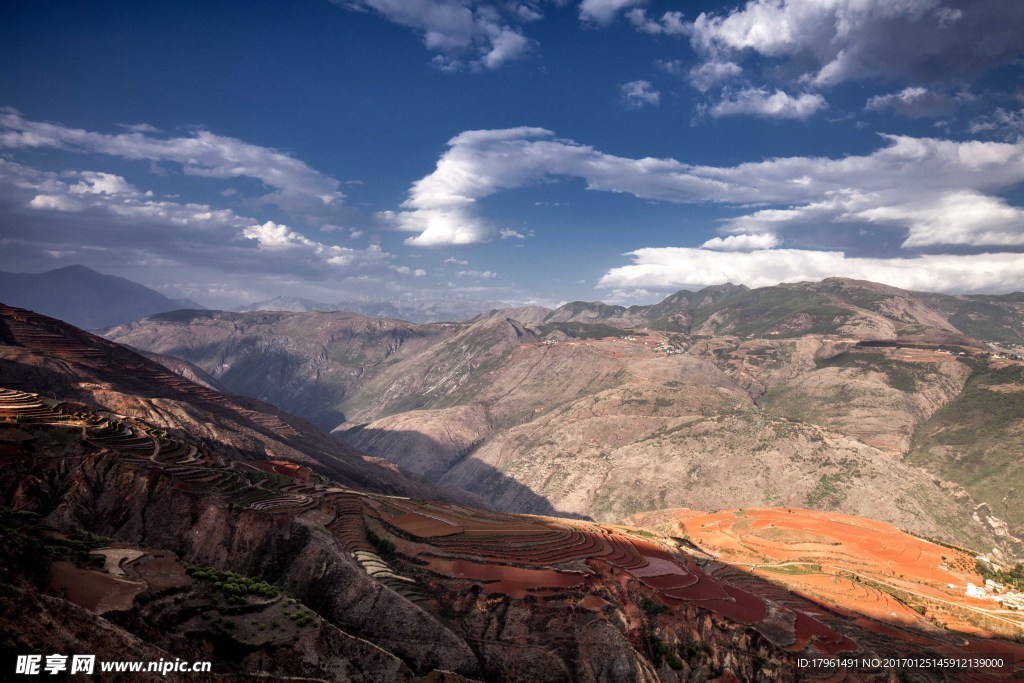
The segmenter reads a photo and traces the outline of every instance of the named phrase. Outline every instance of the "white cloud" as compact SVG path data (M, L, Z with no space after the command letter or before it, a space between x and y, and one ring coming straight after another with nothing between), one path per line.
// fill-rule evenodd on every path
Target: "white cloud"
M458 259L453 257L449 257L443 261L443 265L456 265L467 266L469 261Z
M590 24L608 25L622 10L644 4L647 0L582 0L578 8L580 20Z
M467 270L465 271L459 271L457 274L458 277L469 277L481 279L494 279L498 277L497 273L492 271Z
M187 137L160 138L141 132L106 134L67 127L59 124L29 121L12 109L0 109L0 148L54 148L84 153L97 153L126 159L178 163L185 174L223 179L244 177L258 180L274 191L264 196L263 200L297 212L323 212L325 208L341 206L343 195L339 190L339 182L314 170L304 163L282 152L201 130ZM83 178L86 183L102 188L103 178Z
M457 72L467 67L462 55L474 55L467 66L473 68L495 69L506 63L524 57L532 46L532 42L522 34L521 25L542 18L538 0L522 0L518 2L466 2L462 0L333 0L336 4L348 10L377 12L391 22L410 28L420 34L427 49L441 52L431 62L442 71Z
M481 57L480 61L487 69L496 69L507 62L522 58L529 51L530 41L520 33L508 28L503 28L490 38L490 49Z
M1019 140L1024 138L1024 108L1016 111L1011 111L1000 107L991 113L976 118L970 123L969 130L972 134L984 133L993 134L1003 139L1010 140Z
M500 239L510 239L525 240L527 236L520 232L513 229L504 228L499 230L499 235Z
M690 248L665 247L640 249L626 254L634 259L632 264L611 269L599 281L598 286L613 289L657 288L662 289L704 286L730 282L755 287L769 286L782 282L816 281L830 277L844 277L874 281L910 290L949 292L1005 292L1019 289L1024 279L1024 259L1019 254L1001 253L966 255L932 255L915 258L850 258L841 252L783 249L761 250L743 253L730 253Z
M898 92L870 97L866 105L865 110L881 112L891 111L909 118L921 118L947 116L954 113L959 103L971 97L967 95L951 96L944 92L917 86L906 88Z
M748 88L729 95L710 109L711 116L718 117L736 115L750 115L768 118L787 119L807 119L826 105L824 98L818 94L804 93L794 97L780 90L770 93L764 88Z
M660 99L660 94L649 81L643 80L638 80L625 83L620 86L620 92L624 101L629 108L639 109L648 106L658 106Z
M302 235L292 230L287 226L268 221L263 224L259 224L248 226L241 233L247 239L256 240L262 249L287 249L299 247L315 247L315 243Z
M79 179L78 183L70 184L54 173L39 171L30 167L0 159L0 186L7 186L32 197L24 203L29 209L98 215L117 218L122 223L135 222L137 228L153 225L173 226L177 230L215 231L224 229L231 230L241 227L252 220L225 209L215 209L206 204L176 202L156 198L151 191L141 192L120 176L103 172L85 171L69 172L64 176Z
M29 201L28 206L34 209L49 210L65 212L74 212L81 211L84 207L82 204L66 196L41 194L35 196Z
M652 35L686 35L689 31L689 25L684 22L682 12L676 11L666 11L659 20L650 18L642 8L634 8L625 15L638 31Z
M688 74L690 82L699 92L706 92L719 83L741 76L743 69L737 64L730 61L707 61L691 69Z
M806 157L777 158L725 167L691 165L672 159L632 159L606 154L535 128L465 132L452 139L433 172L415 183L402 210L386 216L400 229L419 233L406 242L423 247L494 240L499 229L478 214L477 201L501 191L539 184L551 178L563 176L584 178L588 190L627 193L640 198L682 203L710 202L733 205L774 204L731 219L725 226L725 233L773 234L783 243L788 229L801 229L810 223L834 228L837 232L853 229L854 224L872 222L910 235L909 245L940 244L1004 245L1014 226L1005 220L1012 212L996 211L1004 201L993 195L1024 183L1024 141L1008 143L886 136L882 147L870 154L838 158ZM923 212L928 205L944 206L964 219L959 233L945 228ZM979 215L1004 220L993 230L968 217Z
M713 238L702 244L700 248L721 251L748 251L774 248L779 245L778 237L769 233L760 233L756 234L741 234L731 235L724 238L720 237Z
M1024 22L1024 4L1012 2L969 2L957 0L751 0L743 6L725 13L700 13L690 28L691 45L707 60L719 61L727 57L748 58L753 55L772 58L796 69L800 80L823 87L862 78L953 80L964 78L1017 58L1024 47L1024 33L1018 29Z
M113 174L101 172L83 172L78 174L82 181L70 187L69 192L77 194L106 194L110 195L125 194L138 194L136 188L126 181L123 177Z
M909 235L903 243L903 247L918 247L939 245L983 245L1016 246L1024 245L1024 209L1008 205L1003 199L983 195L973 191L955 191L944 194L935 201L911 202L901 205L874 207L851 214L851 218L860 218L870 222L893 223L910 226Z
M145 268L147 264L171 272L207 268L243 276L269 277L277 273L299 274L301 278L322 278L384 271L391 256L374 245L363 251L320 243L283 224L272 221L261 222L226 209L217 209L203 203L185 203L155 196L154 192L140 190L116 174L93 171L46 172L0 158L0 214L10 219L5 229L7 248L15 244L27 254L77 254L76 258L88 261L90 254L103 253L103 261L89 264L103 268Z

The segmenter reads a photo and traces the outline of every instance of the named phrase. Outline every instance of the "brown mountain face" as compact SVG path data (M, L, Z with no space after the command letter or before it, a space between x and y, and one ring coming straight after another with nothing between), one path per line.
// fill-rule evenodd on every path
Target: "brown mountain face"
M176 311L109 329L104 336L142 350L180 358L202 369L231 391L270 402L284 410L306 417L323 429L331 429L346 419L342 409L349 392L377 367L397 362L402 357L413 355L456 333L461 328L453 324L419 324L369 317L343 312L288 313L279 311L240 313L212 311Z
M225 383L229 376L210 358L231 357L230 367L272 366L266 348L294 348L291 365L320 369L291 375L289 387L305 386L308 394L324 391L325 376L349 374L333 413L346 418L333 431L344 443L390 460L446 486L468 490L500 510L582 516L608 522L640 511L666 507L705 509L790 505L867 515L915 533L1008 557L1021 556L1024 522L1016 469L1022 461L1017 434L1024 424L1024 405L1016 400L1024 341L1024 297L958 297L909 292L868 282L832 279L752 290L728 286L675 294L657 305L631 308L575 302L541 315L536 309L501 311L461 325L403 327L398 322L345 319L347 327L403 329L404 341L383 341L363 332L347 335L342 355L321 344L311 356L302 350L324 325L322 314L295 314L287 319L289 338L278 337L283 323L234 318L170 321L162 315L108 331L109 338L192 361ZM249 373L261 398L283 405L294 390L280 390L263 373ZM191 341L212 326L222 341L207 347ZM962 457L964 442L975 443L976 460ZM943 428L948 419L960 420L954 435Z
M183 659L212 661L215 680L246 680L249 673L320 680L431 681L505 680L566 681L796 680L806 674L838 681L886 678L874 659L968 655L1000 661L971 671L971 680L996 680L1014 673L1024 647L998 637L1017 622L946 592L946 610L985 611L996 625L963 634L943 631L895 612L837 609L825 597L803 597L768 579L722 562L682 538L625 527L483 511L465 506L361 492L287 461L245 460L205 438L171 433L145 420L19 390L0 389L0 521L3 526L0 583L5 599L0 621L6 652L94 652L102 659ZM900 543L965 562L968 555L864 525L889 552L902 556ZM800 665L801 660L857 658L856 668ZM973 572L961 569L942 578L981 580ZM864 532L857 539L876 548Z
M270 405L241 396L230 396L185 379L159 364L124 347L45 316L0 304L0 375L8 388L23 389L60 397L149 422L171 434L187 434L232 451L234 457L245 460L283 460L310 467L339 482L369 490L430 496L437 490L424 480L407 476L373 458L368 458L330 439L309 424Z

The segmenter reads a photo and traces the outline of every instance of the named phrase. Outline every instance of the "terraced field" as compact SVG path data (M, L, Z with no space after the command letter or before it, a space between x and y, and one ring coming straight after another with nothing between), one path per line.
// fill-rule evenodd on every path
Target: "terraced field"
M181 489L215 495L230 506L280 518L315 519L372 579L428 612L442 616L466 596L482 596L498 604L529 604L544 610L582 610L600 618L611 605L627 605L631 619L650 621L656 629L681 632L702 615L757 635L771 649L786 657L850 655L904 656L923 653L996 652L1024 660L1024 648L1011 643L937 631L870 582L849 578L856 573L876 582L931 591L952 600L940 587L954 575L921 569L937 561L930 543L884 533L886 525L854 518L838 522L832 517L783 519L785 512L751 517L730 513L681 520L693 537L737 565L707 560L708 555L667 537L611 525L484 511L447 503L365 493L336 485L294 464L271 461L242 462L225 459L199 443L167 434L145 422L18 390L0 389L0 443L11 446L0 452L0 466L38 456L33 443L76 432L86 458L118 460L121 465L170 476ZM790 567L813 565L820 571L789 575ZM876 558L881 568L857 566L863 557ZM851 605L873 605L855 614ZM959 601L964 610L976 607L969 601ZM800 547L799 560L794 561L794 544ZM824 677L843 673L822 671Z

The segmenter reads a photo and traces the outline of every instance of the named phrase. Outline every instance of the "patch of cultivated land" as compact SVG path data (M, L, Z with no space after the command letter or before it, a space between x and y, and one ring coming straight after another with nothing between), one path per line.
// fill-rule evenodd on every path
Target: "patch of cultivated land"
M978 636L1016 638L1024 635L1024 613L1006 609L994 601L969 596L968 585L983 586L985 581L975 570L974 556L962 550L922 540L881 522L854 516L792 508L731 510L712 514L684 511L657 513L649 517L658 528L669 530L672 526L707 552L733 565L829 604L893 626L925 629L934 625ZM646 524L647 515L640 514L626 521L640 525ZM963 651L981 652L972 640L968 639ZM1024 646L1006 646L1005 653L1024 653Z

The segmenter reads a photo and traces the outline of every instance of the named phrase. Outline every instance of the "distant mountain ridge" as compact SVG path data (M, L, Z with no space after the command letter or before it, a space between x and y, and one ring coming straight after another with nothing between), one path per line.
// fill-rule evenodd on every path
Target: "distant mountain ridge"
M186 299L172 299L156 291L127 279L116 276L103 274L81 265L72 265L40 273L16 273L0 272L0 301L59 319L85 329L99 329L139 319L154 314L183 308L200 309L205 307Z
M418 323L447 322L459 322L490 311L508 307L508 303L467 299L402 299L369 301L353 300L345 300L329 304L298 297L281 296L236 308L237 312L269 311L306 312L320 311L325 312L346 311L368 316L395 319Z

